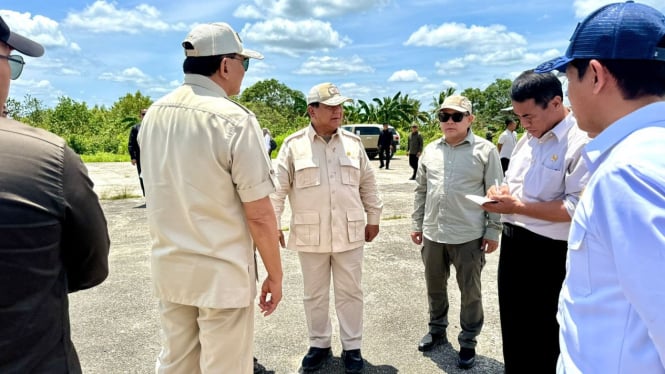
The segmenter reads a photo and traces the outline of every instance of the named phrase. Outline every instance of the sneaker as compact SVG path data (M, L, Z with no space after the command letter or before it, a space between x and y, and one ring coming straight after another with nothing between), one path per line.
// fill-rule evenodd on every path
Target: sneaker
M307 353L304 357L301 364L303 371L312 371L317 370L332 356L331 347L325 348L310 347Z
M468 369L472 368L475 364L475 348L466 348L464 347L460 349L458 362L458 366L463 369Z
M355 349L346 351L348 350L343 351L341 357L344 363L346 373L362 373L364 366L364 362L361 353L360 349Z
M262 364L258 363L258 361L256 357L254 357L253 360L253 374L265 374L266 371L264 366Z

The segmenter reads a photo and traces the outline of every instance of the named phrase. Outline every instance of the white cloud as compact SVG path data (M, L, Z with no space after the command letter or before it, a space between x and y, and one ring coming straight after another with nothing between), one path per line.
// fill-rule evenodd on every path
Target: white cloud
M348 37L341 37L338 32L333 29L330 23L312 19L300 21L293 21L281 18L277 18L245 26L241 33L246 41L264 44L266 50L291 56L297 56L303 53L319 50L327 51L331 49L341 48L352 42Z
M344 0L254 0L252 4L244 4L239 6L234 13L234 16L244 18L259 18L270 19L276 17L286 17L295 19L337 17L351 14L355 14L374 9L380 8L390 3L390 0L356 0L352 1Z
M408 46L451 48L457 48L478 53L489 52L510 48L511 49L522 46L526 46L527 43L524 37L514 32L509 32L505 26L501 25L480 26L474 25L468 27L464 24L456 23L445 23L437 27L426 25L420 27L416 32L412 33L404 44Z
M423 82L427 80L419 76L415 70L408 69L410 70L400 70L395 72L388 78L388 82Z
M137 84L147 84L150 80L149 76L142 72L139 68L132 67L124 69L121 73L112 73L108 72L102 73L99 77L99 79L117 82L133 82Z
M65 19L65 25L90 31L96 33L119 32L133 34L137 34L146 30L167 31L171 30L188 31L190 27L182 22L172 24L164 21L161 16L160 12L155 7L145 4L141 4L132 9L125 9L117 8L115 3L110 3L103 0L97 0L81 12L77 13L69 13Z
M60 30L57 22L47 17L36 15L32 17L31 13L21 13L9 10L0 10L0 14L12 31L36 41L45 46L58 46L65 47L69 43Z
M358 56L353 56L349 58L342 58L326 56L321 57L309 57L295 73L302 75L345 75L355 73L373 73L374 69L364 63L364 61Z

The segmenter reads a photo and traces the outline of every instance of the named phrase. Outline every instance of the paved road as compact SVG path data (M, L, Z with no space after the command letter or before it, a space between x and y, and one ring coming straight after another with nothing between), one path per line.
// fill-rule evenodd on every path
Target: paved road
M365 297L363 354L366 365L365 373L503 373L496 293L496 272L498 253L489 255L483 273L485 324L477 349L478 363L475 368L465 371L456 368L456 357L459 347L456 337L459 332L459 295L453 272L449 286L451 304L448 336L451 343L424 354L417 350L417 342L427 330L427 302L419 250L409 239L413 182L408 180L411 172L406 157L400 156L391 162L392 170L376 170L385 207L379 236L366 246L363 283ZM149 237L143 203L135 169L128 163L98 163L87 165L109 222L112 244L110 261L111 273L107 281L96 288L71 295L72 333L85 373L94 374L125 373L152 373L160 345L157 301L151 293L149 263ZM308 347L302 300L302 282L297 255L285 249L282 253L284 273L284 297L276 312L267 318L256 313L255 355L271 374L299 373L300 362ZM343 373L338 327L334 317L333 358L318 373ZM120 195L135 195L125 199L109 199ZM372 162L378 169L378 161Z

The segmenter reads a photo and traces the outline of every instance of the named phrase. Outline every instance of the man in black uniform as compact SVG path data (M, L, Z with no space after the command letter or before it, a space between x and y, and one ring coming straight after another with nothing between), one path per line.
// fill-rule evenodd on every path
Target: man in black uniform
M141 175L140 152L140 148L137 139L141 124L140 121L131 128L129 137L128 146L128 150L131 160L132 165L136 166L143 195L145 198L145 193L142 176ZM148 109L142 109L140 115L142 120L146 113Z
M78 155L68 147L63 139L49 132L0 116L0 373L81 373L81 367L70 334L68 293L93 287L101 283L108 276L108 253L110 244L106 220L86 168ZM6 102L10 80L19 78L25 63L21 55L11 53L15 51L38 58L45 51L40 44L11 31L0 16L0 108Z
M386 170L388 170L391 157L391 150L393 146L393 136L391 131L390 131L387 123L383 123L383 130L380 134L378 140L378 144L380 164L380 168L384 168L384 161Z

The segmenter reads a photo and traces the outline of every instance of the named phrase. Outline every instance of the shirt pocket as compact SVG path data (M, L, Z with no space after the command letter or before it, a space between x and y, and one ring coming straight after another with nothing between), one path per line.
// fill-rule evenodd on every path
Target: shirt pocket
M542 189L539 194L539 198L543 201L548 201L562 199L565 194L565 169L560 165L558 168L554 165L542 165L542 172L540 176L541 180L535 185L540 185Z
M361 209L352 209L347 211L347 215L348 239L351 243L360 241L364 241L365 235L365 212Z
M311 159L303 159L299 160L294 160L295 178L295 188L305 188L309 187L318 186L321 184L320 169L315 160Z
M342 179L342 184L349 185L358 186L360 178L360 164L359 160L347 158L343 157L344 158L340 158L340 167Z
M303 211L294 213L294 227L296 242L296 246L308 246L319 245L320 239L320 234L319 213L316 211Z
M568 241L568 259L566 279L568 290L576 295L585 296L590 295L592 291L591 284L589 250L587 243L588 232L583 227L577 224L573 223L570 230Z

